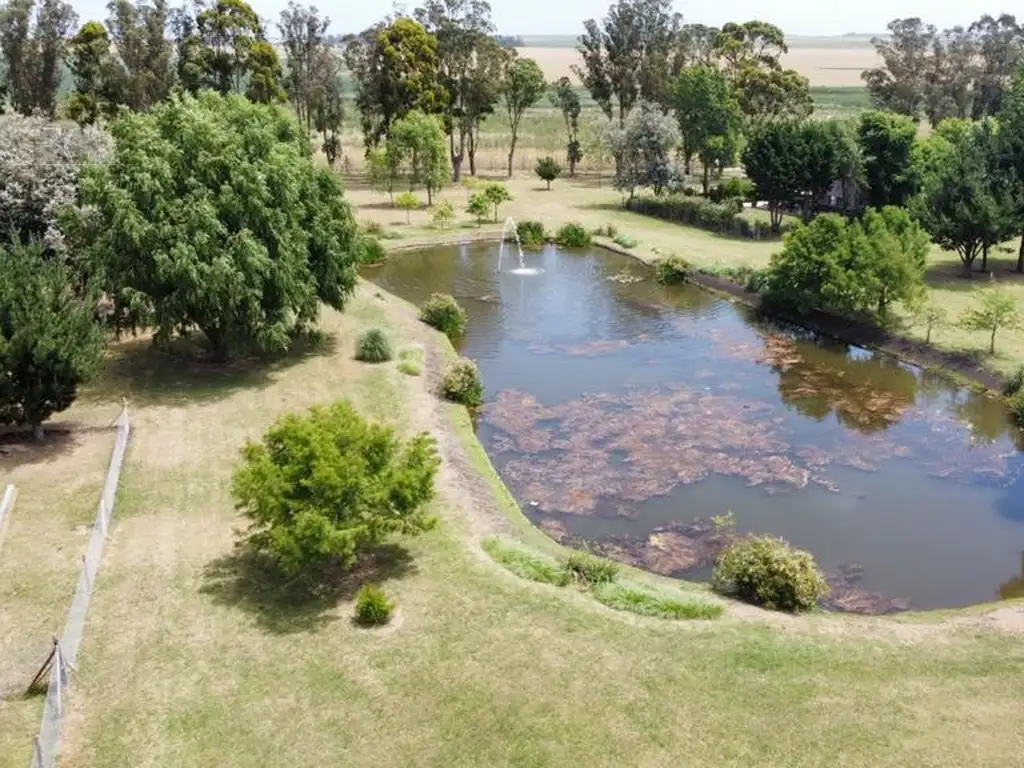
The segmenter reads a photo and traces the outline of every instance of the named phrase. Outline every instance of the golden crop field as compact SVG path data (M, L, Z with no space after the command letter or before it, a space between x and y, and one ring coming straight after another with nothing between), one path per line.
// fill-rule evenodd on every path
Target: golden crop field
M795 69L809 79L811 86L840 87L851 87L862 86L861 74L863 70L878 66L880 60L873 48L867 45L851 44L838 39L834 45L792 45L788 54L782 57L784 66ZM579 55L575 49L562 47L525 47L518 49L522 56L535 59L550 80L563 76L573 77L571 67L579 62Z

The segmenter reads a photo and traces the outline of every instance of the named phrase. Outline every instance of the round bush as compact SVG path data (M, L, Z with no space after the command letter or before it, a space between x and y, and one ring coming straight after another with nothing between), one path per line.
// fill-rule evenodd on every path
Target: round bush
M558 231L555 239L557 244L564 247L586 247L590 246L592 241L591 236L581 224L574 222L570 222L562 226Z
M828 587L812 556L807 552L793 548L784 539L767 536L748 536L734 543L718 558L713 575L713 586L718 591L773 610L800 611L812 608L820 598L828 593Z
M1008 396L1012 396L1024 390L1024 364L1021 364L1016 370L1012 376L1007 381L1004 388L1004 394Z
M520 243L523 247L534 247L541 246L545 243L547 238L543 223L538 221L522 221L517 223L516 228Z
M442 381L442 391L445 397L449 400L469 406L477 406L483 403L483 387L480 377L478 367L474 361L463 357L454 362L445 370Z
M657 261L655 265L655 276L658 283L665 285L670 285L679 284L685 282L689 273L693 271L692 265L684 258L674 255L670 255Z
M421 305L419 316L421 320L442 332L451 339L455 339L464 332L467 324L467 315L465 311L452 296L445 294L434 293Z
M1008 398L1010 413L1015 423L1020 427L1024 427L1024 390L1020 390Z
M393 356L392 346L387 336L381 329L371 328L363 333L358 340L356 350L356 359L367 363L380 363L390 361Z
M380 588L372 585L364 585L357 593L355 612L355 618L358 623L367 626L377 626L387 624L393 615L394 605Z

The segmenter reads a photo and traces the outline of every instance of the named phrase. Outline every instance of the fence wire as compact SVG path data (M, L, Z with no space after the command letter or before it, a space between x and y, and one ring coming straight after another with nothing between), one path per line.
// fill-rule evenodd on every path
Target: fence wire
M51 768L55 766L59 747L60 730L66 708L68 683L74 669L83 634L86 617L113 513L117 488L130 434L127 406L125 404L116 422L116 439L97 513L86 552L83 556L79 580L65 622L63 632L55 644L41 725L34 747L31 768Z

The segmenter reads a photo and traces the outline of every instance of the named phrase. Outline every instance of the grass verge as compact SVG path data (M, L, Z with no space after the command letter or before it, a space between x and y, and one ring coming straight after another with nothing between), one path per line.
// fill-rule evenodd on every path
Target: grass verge
M484 540L483 549L497 562L516 575L529 580L563 587L570 583L570 575L564 567L552 559L532 553L514 544L506 542L494 535Z
M657 594L645 589L632 587L617 583L605 583L594 589L593 594L597 601L616 610L627 611L638 615L670 619L701 619L706 620L719 618L725 611L722 605L705 601L679 599L665 594Z

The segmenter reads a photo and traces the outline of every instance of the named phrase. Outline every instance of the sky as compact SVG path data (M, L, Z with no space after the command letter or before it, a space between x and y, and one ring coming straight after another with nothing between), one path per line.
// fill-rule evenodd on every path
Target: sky
M990 5L990 0L975 2L960 0L857 0L837 3L826 0L777 0L773 4L762 0L717 0L712 3L674 3L686 21L718 26L725 22L758 19L776 24L788 35L831 35L884 32L887 23L894 18L917 16L941 29L961 24L966 25L985 13L995 16L1007 12L1024 15L1024 0L998 0L999 5ZM611 0L491 0L494 20L501 34L579 34L584 18L602 18ZM360 31L389 13L394 6L393 0L299 0L305 3L311 2L332 20L331 31L339 33ZM82 21L105 18L105 0L71 0ZM273 23L288 0L249 0L256 12ZM410 10L420 3L412 0L403 4ZM169 0L173 7L178 0Z

